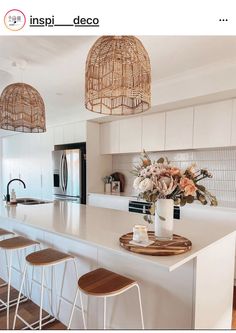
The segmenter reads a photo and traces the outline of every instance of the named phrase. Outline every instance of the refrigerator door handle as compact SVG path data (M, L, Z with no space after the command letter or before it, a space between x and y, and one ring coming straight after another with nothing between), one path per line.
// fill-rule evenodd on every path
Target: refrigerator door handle
M61 156L60 161L60 185L63 192L64 192L64 179L63 170L63 166L64 152Z
M64 179L63 183L64 181L64 191L68 190L67 189L68 177L68 168L66 154L64 154L63 170L63 175Z

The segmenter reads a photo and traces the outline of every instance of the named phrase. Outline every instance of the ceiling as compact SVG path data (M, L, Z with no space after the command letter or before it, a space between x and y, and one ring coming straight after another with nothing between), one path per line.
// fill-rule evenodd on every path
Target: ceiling
M99 36L75 36L57 37L53 36L39 37L25 37L21 36L17 37L2 37L0 39L0 90L10 83L22 81L32 85L39 91L43 98L46 106L47 124L50 125L79 120L89 119L99 117L94 113L86 111L84 105L84 88L85 66L86 58L90 48ZM236 37L178 36L139 36L150 56L152 69L152 82L175 76L187 71L208 65L213 63L224 62L228 60L236 60Z

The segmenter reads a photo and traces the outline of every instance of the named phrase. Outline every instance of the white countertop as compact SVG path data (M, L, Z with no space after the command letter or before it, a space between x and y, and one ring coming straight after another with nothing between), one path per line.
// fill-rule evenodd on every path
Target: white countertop
M69 202L56 201L48 204L28 206L21 205L5 207L4 202L0 207L0 216L3 218L9 218L38 229L50 232L95 246L118 252L123 255L128 256L134 256L142 261L152 263L170 271L175 269L195 257L213 243L235 232L236 228L236 209L195 206L190 205L181 209L181 220L175 220L175 225L174 232L190 239L193 245L192 250L184 254L179 255L162 257L155 256L149 256L131 253L120 247L119 242L119 236L131 231L134 224L147 224L143 219L141 214L132 213L115 210L82 205ZM153 226L151 224L149 230L152 230Z

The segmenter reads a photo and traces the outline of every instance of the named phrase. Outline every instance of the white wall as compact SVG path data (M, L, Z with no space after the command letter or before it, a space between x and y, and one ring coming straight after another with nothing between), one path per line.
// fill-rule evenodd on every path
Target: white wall
M192 100L192 105L194 104L211 102L216 100L228 98L235 96L236 82L236 62L225 62L221 64L212 64L204 67L196 68L174 76L157 81L152 84L152 105L160 107L173 103L178 103L180 108L184 106L181 102ZM191 105L188 102L186 106ZM172 106L172 108L176 108L177 106ZM204 99L201 101L204 96Z

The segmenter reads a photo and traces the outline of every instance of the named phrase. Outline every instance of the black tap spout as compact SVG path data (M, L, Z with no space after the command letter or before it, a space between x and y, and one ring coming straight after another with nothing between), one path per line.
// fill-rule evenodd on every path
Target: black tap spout
M26 186L24 182L25 181L20 180L22 179L15 178L15 179L10 180L7 185L7 189L6 202L10 202L10 199L9 186L13 181L18 181L22 183L25 189L26 187Z

